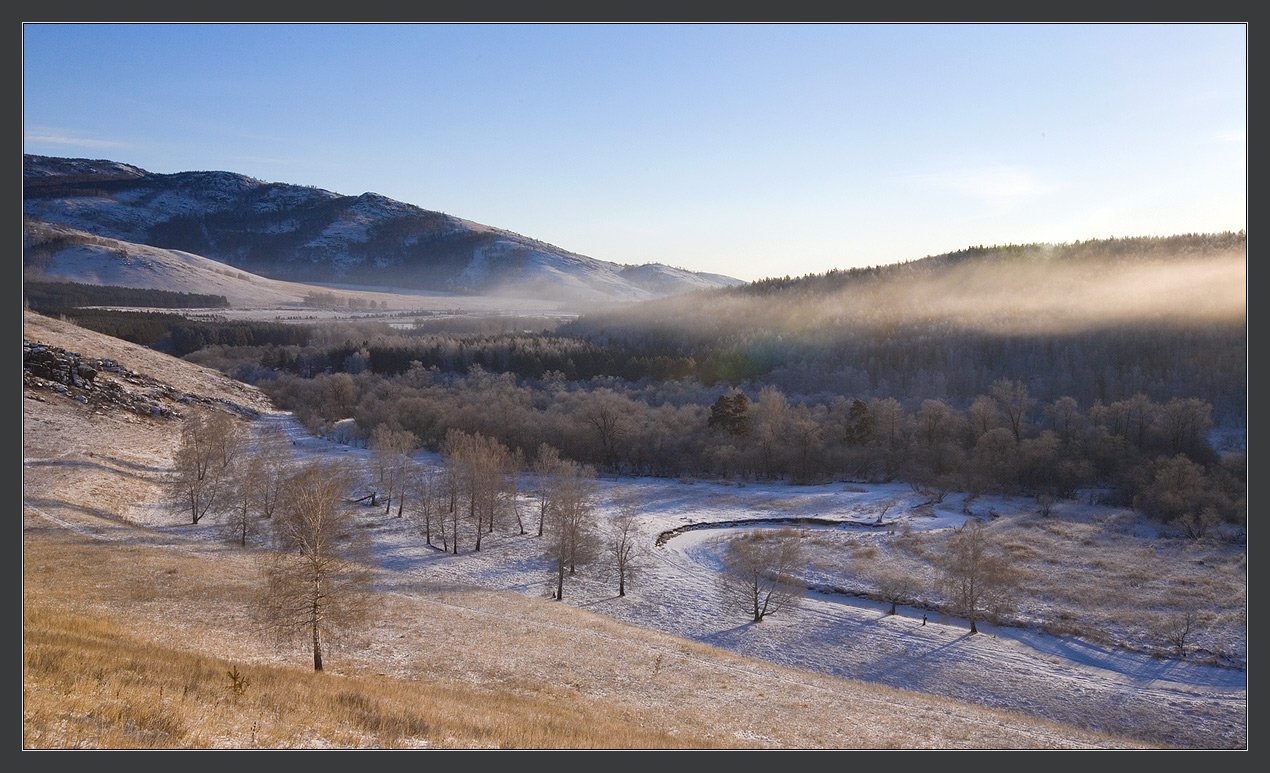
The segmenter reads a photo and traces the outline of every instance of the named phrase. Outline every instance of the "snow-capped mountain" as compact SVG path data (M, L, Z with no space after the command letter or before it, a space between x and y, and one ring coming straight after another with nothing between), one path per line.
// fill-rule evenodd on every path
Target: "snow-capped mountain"
M232 172L208 171L157 174L120 162L27 155L24 159L24 214L29 222L61 226L103 238L202 256L253 274L290 281L336 283L472 294L505 295L567 301L645 300L703 288L742 284L732 277L687 271L655 263L632 267L574 253L515 233L407 204L372 192L351 197L312 187L267 182Z

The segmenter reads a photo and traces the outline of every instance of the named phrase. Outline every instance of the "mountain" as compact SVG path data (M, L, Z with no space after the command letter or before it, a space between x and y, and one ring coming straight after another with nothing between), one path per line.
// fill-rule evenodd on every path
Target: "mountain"
M114 161L24 155L24 212L28 229L54 225L110 240L200 256L261 277L298 282L331 283L476 295L501 295L575 302L651 300L695 289L741 285L742 281L721 275L692 272L656 263L634 266L609 262L574 253L522 235L400 202L373 192L350 197L313 187L269 182L222 170L159 174ZM39 256L48 266L60 256L47 250Z

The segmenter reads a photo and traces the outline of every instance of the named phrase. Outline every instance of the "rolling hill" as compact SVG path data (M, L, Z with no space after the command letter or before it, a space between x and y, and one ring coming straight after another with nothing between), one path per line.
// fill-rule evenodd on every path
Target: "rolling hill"
M574 253L519 234L411 205L371 192L351 197L312 187L266 182L232 172L206 171L158 174L115 161L24 155L24 213L30 230L47 226L71 229L105 239L205 257L235 270L280 280L396 288L470 295L490 295L572 302L639 301L697 289L741 284L740 280L720 275L691 272L656 263L621 265ZM38 265L66 265L54 245L28 258Z

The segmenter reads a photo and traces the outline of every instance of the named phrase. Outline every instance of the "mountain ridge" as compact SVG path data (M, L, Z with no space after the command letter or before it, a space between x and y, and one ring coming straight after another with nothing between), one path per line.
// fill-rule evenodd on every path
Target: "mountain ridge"
M590 302L647 300L697 289L744 284L741 280L717 274L693 272L657 263L619 264L583 255L507 230L423 208L370 191L351 197L315 187L265 181L235 172L197 171L157 174L126 163L102 159L79 159L24 155L24 215L28 222L67 227L105 238L198 255L267 278L293 281L400 286L404 289Z

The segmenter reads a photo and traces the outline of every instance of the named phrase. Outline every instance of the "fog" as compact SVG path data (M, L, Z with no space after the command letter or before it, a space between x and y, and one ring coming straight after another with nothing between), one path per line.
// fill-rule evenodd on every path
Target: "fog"
M1242 253L1196 259L1162 260L1096 266L1078 262L1034 261L1021 264L997 262L955 266L926 277L875 282L861 292L855 288L844 288L814 307L813 326L829 322L848 308L865 319L876 317L885 322L917 321L944 322L955 327L998 333L1059 333L1139 322L1191 324L1243 320L1246 316L1246 264Z
M621 320L625 324L692 336L740 333L822 338L847 332L874 335L905 327L1010 335L1063 334L1140 324L1164 328L1246 323L1248 273L1243 249L1226 249L1198 254L1074 254L1071 248L1042 247L1022 250L990 250L973 256L949 256L884 267L785 280L770 280L743 289L690 295L594 315L592 322Z

